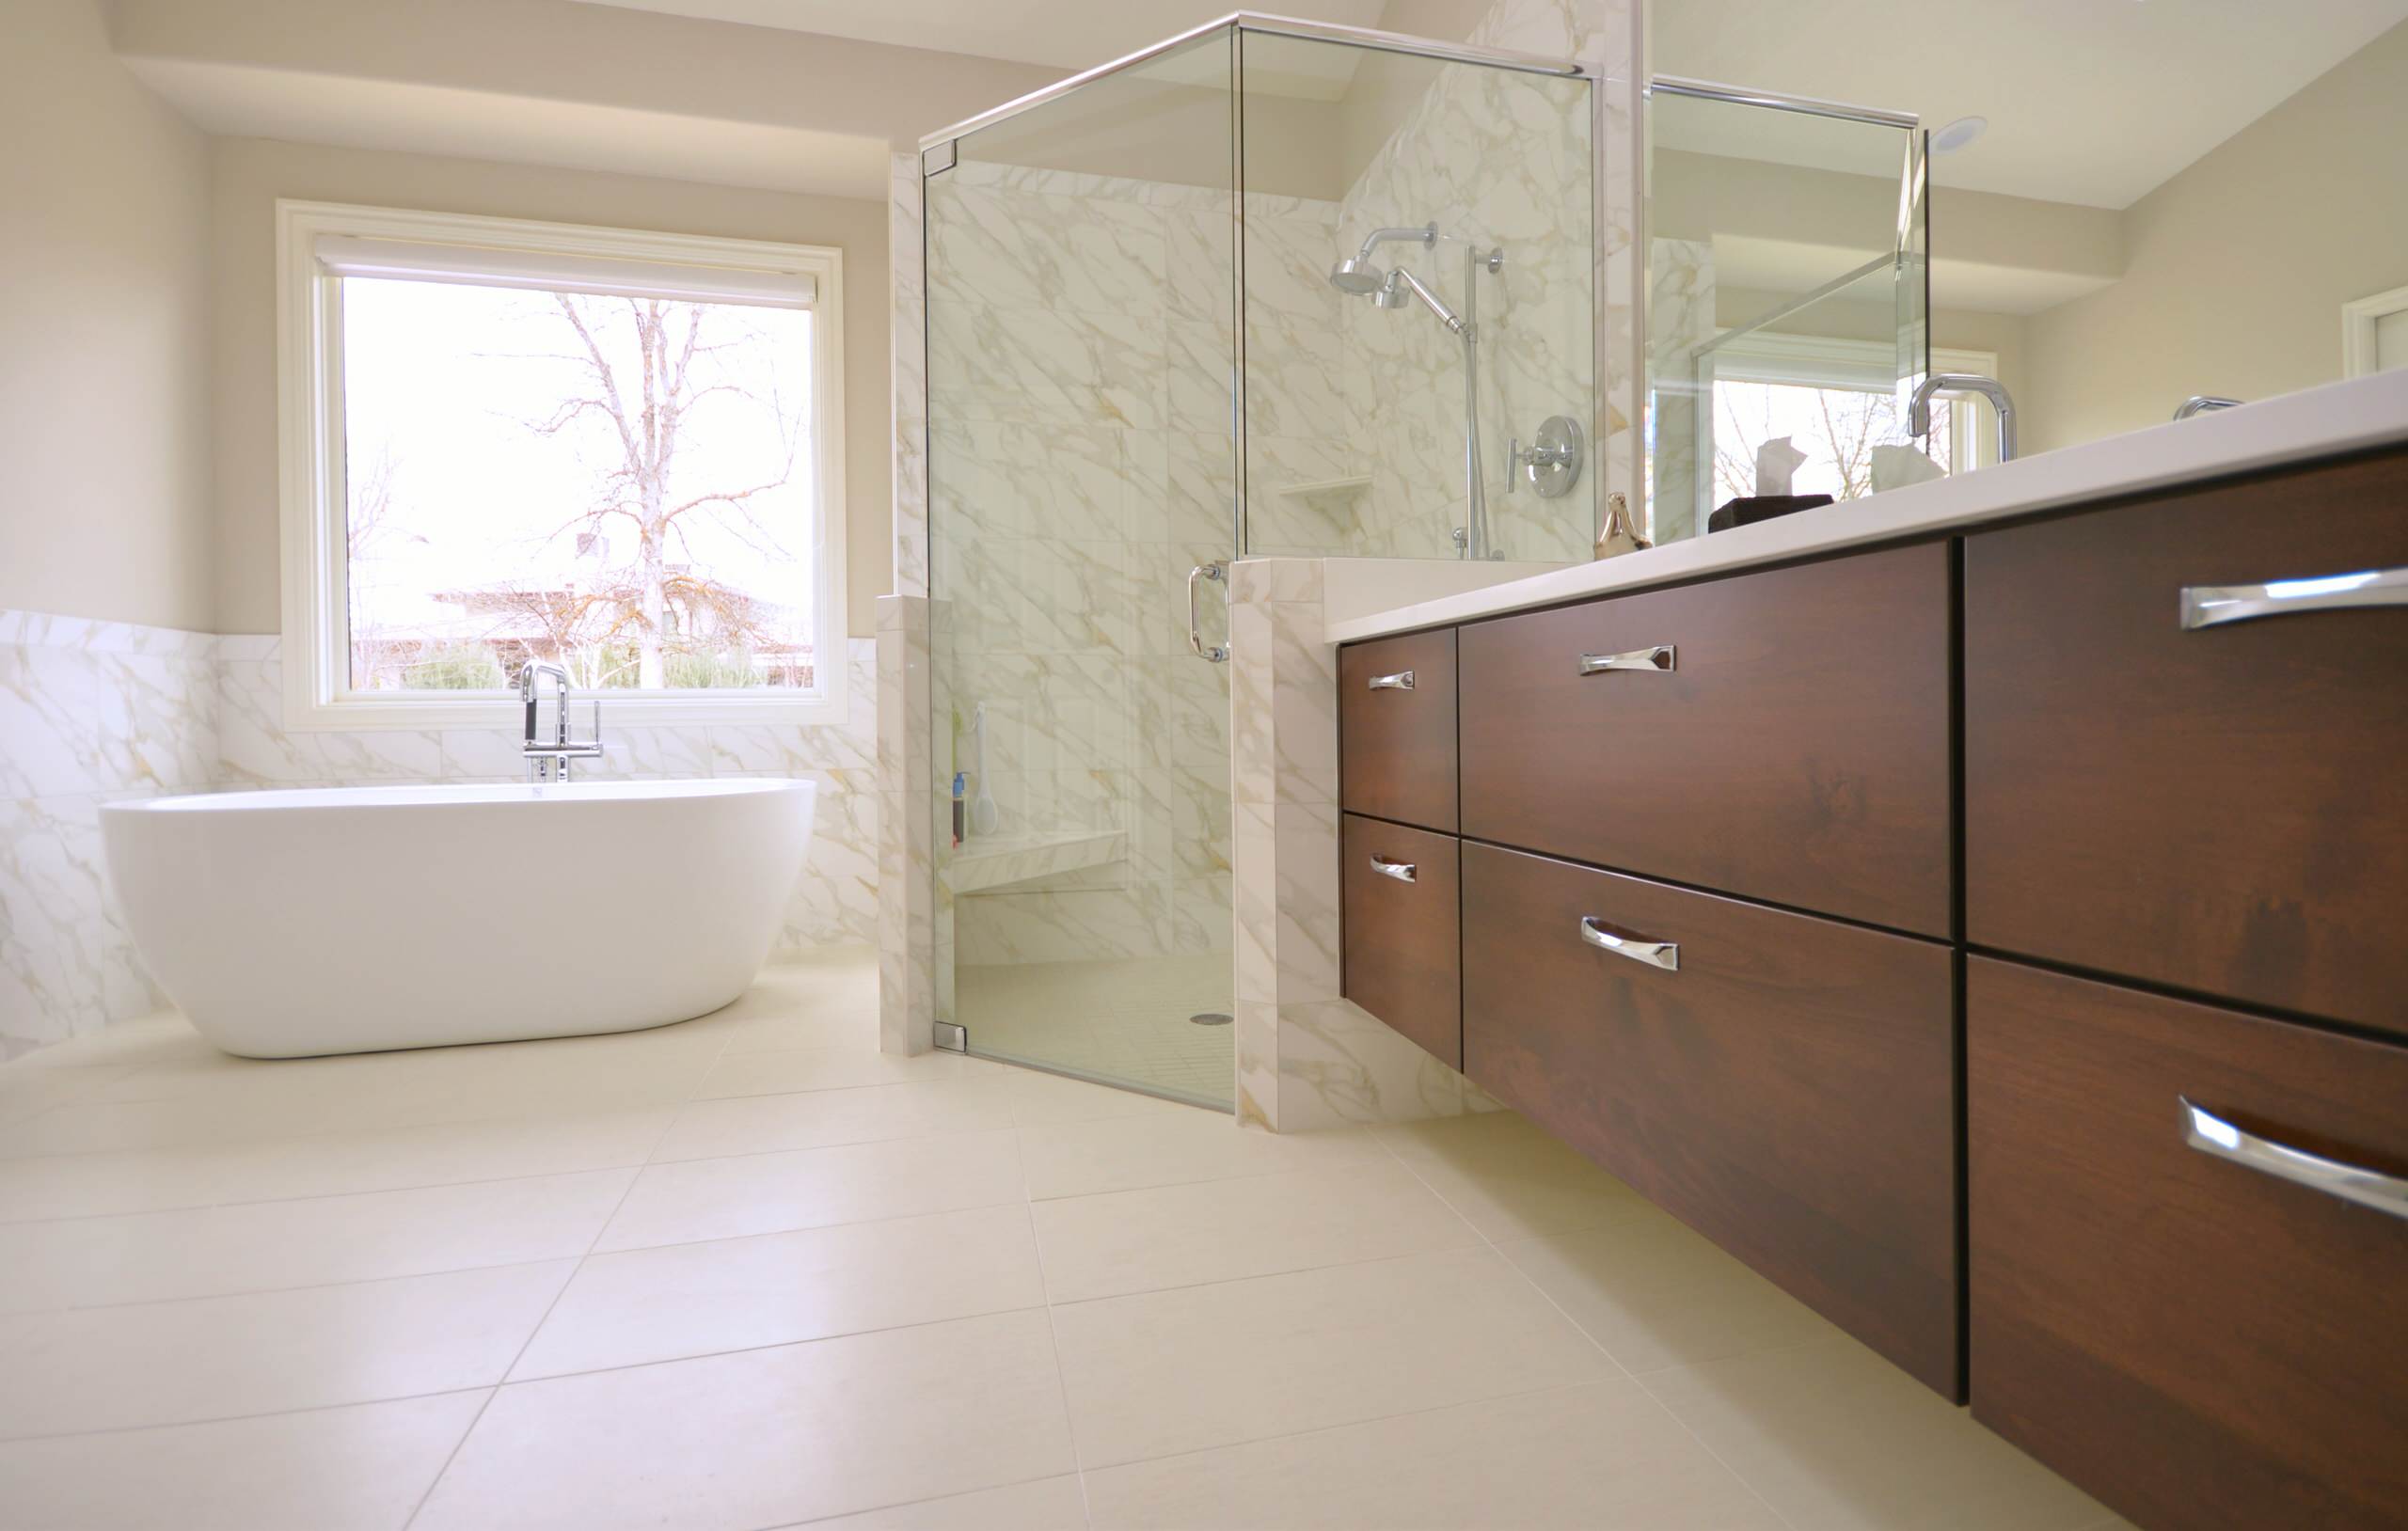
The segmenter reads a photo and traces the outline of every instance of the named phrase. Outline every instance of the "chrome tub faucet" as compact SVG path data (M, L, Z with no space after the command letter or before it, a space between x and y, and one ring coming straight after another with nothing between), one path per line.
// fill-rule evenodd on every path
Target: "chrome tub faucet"
M1930 402L1937 393L1972 393L1985 397L1992 405L1996 419L1996 462L2003 464L2014 459L2016 452L2015 405L2006 388L1995 379L1970 373L1940 372L1928 375L1915 387L1909 402L1908 429L1910 434L1926 438L1931 432Z
M575 759L600 758L604 752L601 735L599 697L594 701L594 730L591 739L572 740L569 734L570 679L562 667L531 660L521 670L518 691L524 711L522 753L527 765L527 778L531 782L569 781ZM549 742L541 737L538 719L540 684L547 676L555 683L554 729Z

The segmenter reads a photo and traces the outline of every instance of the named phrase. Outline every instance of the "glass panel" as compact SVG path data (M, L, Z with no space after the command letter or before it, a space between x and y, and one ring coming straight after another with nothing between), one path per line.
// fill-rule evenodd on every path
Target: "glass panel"
M1231 1011L1228 670L1188 653L1185 584L1192 566L1233 556L1237 469L1232 431L1234 235L1230 33L1220 32L958 140L956 166L926 180L935 787L948 821L959 781L960 840L941 824L937 896L938 1013L965 1027L971 1051L1228 1108L1234 1093L1231 1028L1192 1020ZM1204 622L1219 638L1219 587L1206 587Z
M1929 367L1921 135L1903 127L1832 118L1790 109L1655 92L1650 99L1649 500L1652 536L1659 544L1700 533L1724 507L1732 516L1775 507L1741 503L1778 494L1851 498L1935 469L1927 443L1907 431L1907 399ZM1943 423L1935 467L1947 464Z
M1250 32L1243 38L1245 551L1258 555L1586 560L1594 538L1597 472L1585 452L1594 421L1592 115L1589 81ZM1559 416L1576 424L1583 461L1549 497L1513 481L1508 453Z

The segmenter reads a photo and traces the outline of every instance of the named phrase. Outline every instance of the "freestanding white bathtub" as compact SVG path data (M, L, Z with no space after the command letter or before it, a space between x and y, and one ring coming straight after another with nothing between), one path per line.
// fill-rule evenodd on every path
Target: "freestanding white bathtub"
M284 790L170 797L103 806L102 817L109 870L135 941L159 984L210 1042L239 1056L288 1057L628 1031L691 1018L731 1002L748 987L768 955L809 846L816 787L806 781L735 780Z

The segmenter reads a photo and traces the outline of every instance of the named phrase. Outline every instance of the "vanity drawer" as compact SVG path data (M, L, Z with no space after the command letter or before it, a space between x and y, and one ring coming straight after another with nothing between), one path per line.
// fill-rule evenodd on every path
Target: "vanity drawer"
M1934 543L1467 625L1461 633L1464 831L1466 835L1941 938L1951 934L1950 579L1948 546Z
M1960 1397L1953 953L1946 947L1468 843L1463 852L1465 1071L1475 1081L1944 1395Z
M2298 1185L2188 1144L2189 1102L2245 1132L2395 1176L2408 1173L2408 1050L1979 957L1970 962L1967 1012L1972 1389L1974 1416L2145 1526L2230 1527L2400 1527L2408 1502L2408 1220Z
M1342 994L1453 1068L1462 1065L1458 841L1447 836L1348 814L1342 824Z
M2184 588L2408 568L2408 458L2394 454L1968 538L1965 554L1967 938L1985 947L2408 1034L2408 608L2319 609L2313 585L2294 595L2290 615L2185 628Z
M1339 652L1339 670L1341 803L1347 811L1452 833L1457 829L1457 681L1455 632L1450 629L1398 636L1349 646Z

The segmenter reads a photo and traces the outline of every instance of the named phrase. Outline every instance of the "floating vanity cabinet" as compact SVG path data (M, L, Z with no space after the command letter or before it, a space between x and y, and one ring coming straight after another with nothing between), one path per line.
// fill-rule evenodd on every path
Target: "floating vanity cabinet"
M1465 1073L1941 1393L1960 1397L1953 958L1950 948L1466 842L1463 849Z
M1983 958L1972 959L1967 1000L1972 1405L1976 1417L2146 1527L2397 1529L2408 1517L2408 1050Z
M2408 456L2391 455L2185 493L1967 538L1964 556L1967 939L1975 946L2408 1034L2408 608L2356 604L2386 592L2363 576L2408 570Z
M1933 543L1482 622L1461 628L1463 832L1468 836L1943 939L1951 936L1950 548ZM1343 747L1350 761L1370 747L1349 736Z
M1462 1068L1458 843L1455 838L1350 814L1342 824L1342 994L1451 1067Z
M1437 630L1357 644L1340 652L1339 684L1341 802L1348 812L1451 833L1457 829L1457 699L1456 638L1452 630Z

